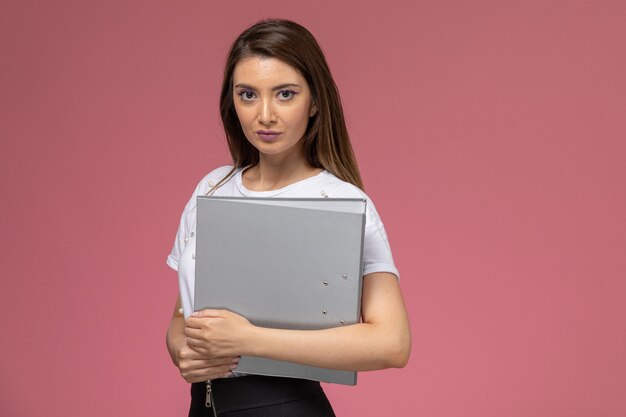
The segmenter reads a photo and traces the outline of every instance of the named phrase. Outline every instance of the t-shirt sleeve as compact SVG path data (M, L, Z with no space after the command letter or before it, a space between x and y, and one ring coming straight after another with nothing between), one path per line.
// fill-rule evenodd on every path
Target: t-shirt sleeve
M183 251L185 249L187 240L192 236L195 228L195 220L197 205L197 199L198 195L203 195L207 193L213 185L224 178L228 173L232 172L233 167L227 165L216 169L208 174L203 178L198 183L185 207L181 216L179 225L172 249L166 260L167 265L173 269L178 271L179 262Z
M186 217L185 213L183 212L180 222L179 226L174 243L172 249L167 258L166 264L175 270L178 270L178 265L179 261L182 251L184 243L184 237L187 233L186 230L187 226Z
M188 239L191 227L191 217L195 209L197 202L197 198L202 182L201 182L196 188L184 209L181 218L172 249L167 258L166 264L175 270L178 270L178 265L182 252L185 247L185 239Z
M372 202L368 199L366 215L366 222L364 244L364 258L363 256L364 265L363 276L375 272L388 272L393 274L399 278L399 273L394 263L392 253L384 226Z

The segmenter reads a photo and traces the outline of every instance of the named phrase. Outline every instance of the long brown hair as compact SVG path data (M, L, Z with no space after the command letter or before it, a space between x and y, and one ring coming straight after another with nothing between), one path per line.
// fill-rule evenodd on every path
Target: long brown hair
M259 160L258 150L251 145L243 133L234 107L233 96L233 73L238 61L251 56L275 58L288 64L301 73L308 83L317 112L310 118L304 140L306 157L311 166L325 169L341 179L363 189L363 185L346 126L339 93L321 49L314 37L306 28L292 21L280 19L271 19L258 22L243 32L234 42L227 57L220 99L220 112L230 151L235 167L243 167L257 164Z

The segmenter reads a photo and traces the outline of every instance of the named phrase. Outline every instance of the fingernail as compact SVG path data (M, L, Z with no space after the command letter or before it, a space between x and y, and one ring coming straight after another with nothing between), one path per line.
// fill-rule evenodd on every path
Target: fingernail
M229 377L233 376L232 372L227 372L229 373L225 373L224 376L225 377Z
M235 358L231 361L234 363L238 363L240 359L239 357Z
M236 364L231 366L230 365L230 369L234 369L238 367L237 366Z
M198 312L194 312L189 316L196 317L198 316Z

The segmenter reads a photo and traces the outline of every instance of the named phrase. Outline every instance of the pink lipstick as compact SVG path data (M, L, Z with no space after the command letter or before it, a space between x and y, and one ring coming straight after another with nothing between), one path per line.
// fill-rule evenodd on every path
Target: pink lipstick
M258 130L256 132L260 139L264 141L272 141L276 139L280 134L280 132L265 130Z

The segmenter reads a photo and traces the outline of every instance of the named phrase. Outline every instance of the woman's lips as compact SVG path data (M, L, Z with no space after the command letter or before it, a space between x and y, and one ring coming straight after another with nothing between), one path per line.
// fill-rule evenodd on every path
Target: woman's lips
M270 131L263 131L261 130L256 132L260 139L264 141L272 141L276 139L280 134L280 132Z

